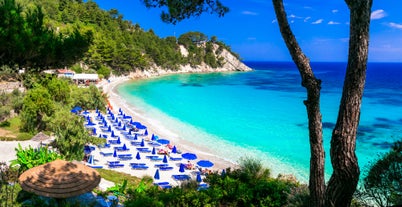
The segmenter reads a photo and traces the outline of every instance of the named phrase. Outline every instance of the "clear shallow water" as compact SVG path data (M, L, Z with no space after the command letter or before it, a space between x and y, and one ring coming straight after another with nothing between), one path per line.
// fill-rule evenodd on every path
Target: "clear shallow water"
M183 74L173 75L152 79L142 80L120 85L117 90L127 102L133 105L146 116L156 120L181 138L210 149L214 154L234 162L245 156L258 158L275 173L293 173L299 180L307 182L309 170L309 148L306 110L303 101L306 96L305 89L301 87L299 74L293 63L251 62L245 63L255 70L251 72L214 73L210 74ZM402 111L402 64L382 63L370 63L368 69L367 80L357 144L357 150L360 166L364 166L379 153L388 151L391 143L397 139L401 139ZM324 142L327 155L333 126L336 120L346 64L342 63L312 63L317 77L323 80L322 87L321 104L324 126ZM326 164L327 180L331 169L328 155Z

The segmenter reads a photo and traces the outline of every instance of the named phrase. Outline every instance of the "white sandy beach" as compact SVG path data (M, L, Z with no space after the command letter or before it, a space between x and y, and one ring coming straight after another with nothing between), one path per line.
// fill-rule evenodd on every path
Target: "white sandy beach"
M195 153L198 158L191 163L195 164L198 160L202 160L206 159L212 161L215 165L210 169L213 171L220 171L223 169L230 167L235 167L235 164L227 161L222 158L216 156L208 150L195 145L178 136L171 131L167 129L157 121L157 117L146 117L137 111L135 107L129 104L121 97L116 92L116 86L130 80L128 77L118 77L116 78L111 78L110 82L104 81L97 85L103 89L104 93L108 94L110 104L113 108L113 112L117 115L120 108L127 115L132 116L133 120L141 123L146 126L149 134L148 139L150 138L152 134L165 138L171 141L172 145L174 145L183 153L188 152ZM139 162L145 162L150 168L146 170L132 170L128 164L121 168L115 168L115 170L127 173L139 177L147 175L153 177L157 169L152 166L158 163L142 158ZM173 166L175 166L174 170L170 171L160 171L160 179L154 182L168 182L175 186L181 183L176 181L170 176L173 174L181 174L178 172L179 166L178 168L179 163L185 163L186 159L179 162L171 162ZM100 149L98 148L93 152L96 161L104 166L109 158L105 157L99 155L100 151L112 153L111 149L104 148ZM196 173L187 170L185 174L189 174L194 178ZM131 148L135 148L136 147L127 145ZM172 155L173 156L180 157L180 155ZM145 157L145 154L141 154L142 157ZM135 159L129 162L135 162Z

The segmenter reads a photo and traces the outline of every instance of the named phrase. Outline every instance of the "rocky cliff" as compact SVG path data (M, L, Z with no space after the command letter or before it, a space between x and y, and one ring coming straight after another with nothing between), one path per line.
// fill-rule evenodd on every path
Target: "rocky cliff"
M129 77L134 78L144 78L163 75L169 74L182 73L202 73L217 72L240 71L251 71L252 69L247 66L243 63L235 56L231 53L224 48L221 53L216 55L217 58L222 57L224 61L223 67L214 68L204 63L201 64L194 67L189 65L190 64L185 65L181 65L178 70L167 70L156 65L146 70L138 70L135 72L130 73ZM183 56L187 56L188 52L186 48L180 45L180 50ZM214 44L214 50L216 51L219 46Z

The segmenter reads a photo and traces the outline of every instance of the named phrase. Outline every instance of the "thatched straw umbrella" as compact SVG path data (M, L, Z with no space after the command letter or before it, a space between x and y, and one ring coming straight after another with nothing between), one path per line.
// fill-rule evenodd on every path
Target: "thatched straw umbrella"
M57 160L30 169L24 172L19 178L19 182L23 190L42 196L57 198L67 198L72 197L86 193L92 190L100 183L101 177L97 171L89 167L79 163L75 163L61 160Z

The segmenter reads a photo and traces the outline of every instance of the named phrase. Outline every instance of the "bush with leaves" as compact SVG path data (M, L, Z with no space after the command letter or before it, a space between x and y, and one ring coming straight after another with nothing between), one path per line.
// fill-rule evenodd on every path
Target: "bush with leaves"
M42 120L46 117L50 117L54 113L55 107L52 97L47 89L41 85L37 85L37 86L30 90L28 90L26 95L23 101L23 107L21 113L21 120L23 124L23 129L24 131L32 133L46 129L46 123Z
M156 187L145 188L140 191L133 189L129 190L127 194L128 198L124 204L127 206L190 206L194 207L213 206L278 206L285 206L288 202L288 195L290 191L297 184L292 182L276 179L269 177L269 170L263 168L259 161L246 158L241 161L240 168L235 170L227 169L225 174L219 174L215 172L207 175L204 181L209 184L209 188L202 190L197 190L198 184L194 181L185 182L181 186L166 190L161 190Z
M88 131L84 127L84 120L83 118L72 113L66 108L62 108L55 112L53 116L47 120L49 123L49 129L55 133L56 139L54 143L54 147L68 160L82 160L84 156L84 151L83 151L85 144L91 143L96 145L104 143L104 139L99 138L91 136Z
M359 198L363 202L370 204L374 203L378 206L384 207L394 205L402 205L402 141L397 141L393 146L390 152L386 153L371 165L370 165L361 185L357 192L355 196Z
M19 166L20 173L21 172L23 172L33 167L37 166L53 161L57 159L61 159L62 157L61 155L54 151L49 150L47 147L43 147L33 148L30 146L27 148L23 149L20 144L18 144L18 148L15 149L16 153L17 159L12 161L11 164L12 167Z

